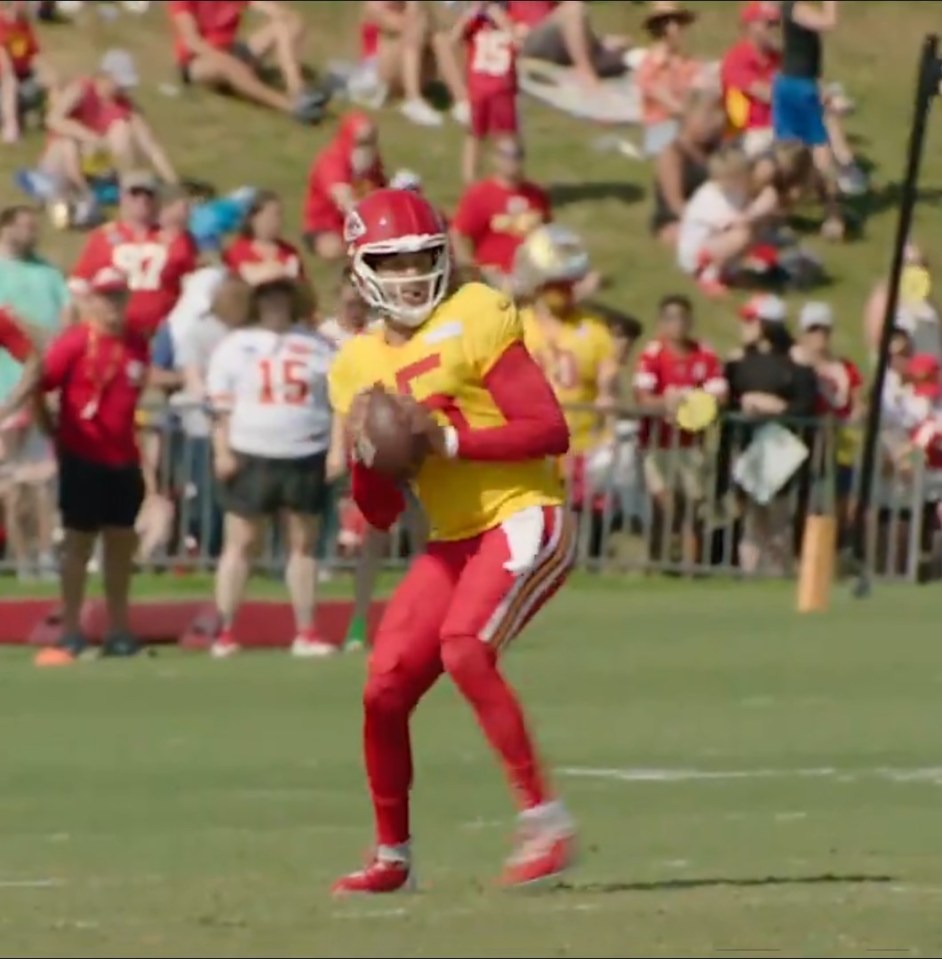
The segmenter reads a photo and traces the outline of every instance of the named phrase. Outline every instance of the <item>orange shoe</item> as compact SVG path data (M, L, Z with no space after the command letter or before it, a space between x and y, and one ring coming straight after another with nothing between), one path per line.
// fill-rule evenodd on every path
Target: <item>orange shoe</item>
M508 888L530 886L547 883L559 879L567 869L571 867L576 858L576 845L574 831L567 821L546 824L528 823L522 826L516 842L516 848L506 864L499 883Z
M40 668L49 668L66 666L74 664L78 659L70 650L56 646L44 648L38 651L34 658L34 665Z
M385 894L401 891L410 891L414 889L414 877L410 862L402 860L384 860L376 857L362 870L346 875L335 882L332 888L332 896L359 895L374 895Z

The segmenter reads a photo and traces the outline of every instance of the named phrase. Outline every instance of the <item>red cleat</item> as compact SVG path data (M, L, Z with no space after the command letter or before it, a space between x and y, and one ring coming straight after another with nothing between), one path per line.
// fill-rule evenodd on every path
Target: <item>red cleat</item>
M521 887L547 883L559 878L575 861L575 836L571 830L536 826L528 826L523 828L518 838L516 849L507 862L500 880L504 887Z
M332 888L333 896L386 894L401 891L410 891L414 889L414 881L410 864L404 861L394 860L384 860L376 858L362 870L349 874L336 881Z

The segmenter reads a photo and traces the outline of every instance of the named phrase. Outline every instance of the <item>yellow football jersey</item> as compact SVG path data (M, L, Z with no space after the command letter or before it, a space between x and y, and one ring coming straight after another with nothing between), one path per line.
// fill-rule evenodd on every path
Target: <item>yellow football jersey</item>
M433 409L443 425L489 428L504 425L503 417L483 382L493 364L513 342L523 342L523 330L519 314L509 299L480 283L467 284L441 304L409 341L396 347L387 343L382 329L366 332L343 345L329 373L330 397L335 410L345 416L355 395L377 383L404 394L410 394ZM497 463L447 459L428 456L414 482L415 491L431 523L433 540L467 539L495 526L526 506L561 504L564 495L558 476L550 460Z
M590 406L598 400L598 380L600 365L615 357L616 351L614 340L606 324L593 316L579 312L572 318L560 322L551 335L530 308L522 313L525 343L530 352L543 368L553 387L559 402L563 405L570 430L570 448L573 453L583 453L597 444L603 423L599 415L592 410L573 410L572 405Z

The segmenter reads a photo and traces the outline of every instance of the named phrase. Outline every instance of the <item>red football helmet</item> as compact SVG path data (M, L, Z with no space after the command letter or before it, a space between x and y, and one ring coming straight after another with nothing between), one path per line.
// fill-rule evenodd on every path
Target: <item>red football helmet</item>
M353 277L360 294L368 304L404 326L416 327L425 322L446 295L451 265L449 245L444 225L437 211L422 195L411 190L383 189L369 194L347 215L344 227L344 239L348 246ZM415 269L383 269L383 258L414 253L431 254L431 267L418 274Z

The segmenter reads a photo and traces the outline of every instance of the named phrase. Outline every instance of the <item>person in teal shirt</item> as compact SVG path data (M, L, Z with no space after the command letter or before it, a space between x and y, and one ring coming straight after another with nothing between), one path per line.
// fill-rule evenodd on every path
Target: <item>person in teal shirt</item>
M69 304L69 292L62 272L37 253L40 234L40 221L36 211L26 206L13 206L0 211L0 305L10 309L45 342L62 327ZM0 356L0 403L12 392L22 373L22 366L6 354Z

